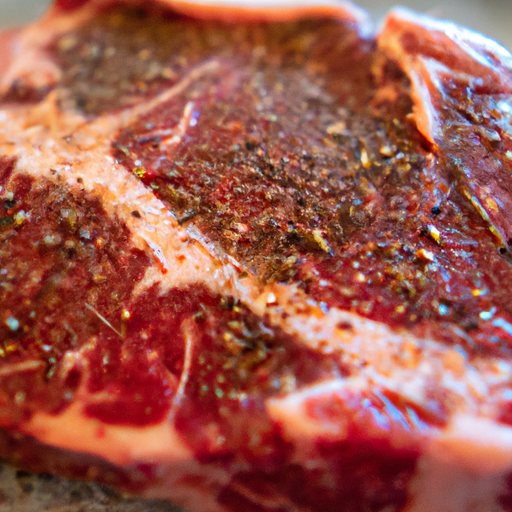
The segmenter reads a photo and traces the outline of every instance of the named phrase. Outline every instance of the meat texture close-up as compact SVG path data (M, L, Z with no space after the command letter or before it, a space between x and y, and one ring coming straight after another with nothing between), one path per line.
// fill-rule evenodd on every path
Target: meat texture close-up
M470 30L402 8L392 9L377 28L362 8L335 0L276 3L196 3L191 0L57 0L39 21L0 33L0 459L0 512L176 511L178 506L192 512L512 512L512 55L496 42Z

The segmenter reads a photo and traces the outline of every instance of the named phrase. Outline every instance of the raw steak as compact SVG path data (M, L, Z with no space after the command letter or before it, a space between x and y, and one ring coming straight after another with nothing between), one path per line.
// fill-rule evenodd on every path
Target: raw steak
M512 243L512 57L496 43L474 33L399 9L390 13L376 36L365 14L349 4L219 5L164 1L59 0L40 23L2 34L0 141L0 456L25 470L95 480L132 495L169 500L196 512L512 512L512 271L510 255Z

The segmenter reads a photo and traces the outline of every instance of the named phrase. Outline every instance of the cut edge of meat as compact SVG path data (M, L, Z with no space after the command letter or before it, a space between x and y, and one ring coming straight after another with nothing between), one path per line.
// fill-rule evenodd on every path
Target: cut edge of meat
M452 71L465 74L479 79L478 87L486 90L488 94L512 92L512 56L508 50L495 41L477 32L459 26L451 22L434 19L405 8L393 8L385 18L377 36L378 45L385 55L405 71L411 81L412 89L411 93L415 106L414 112L418 128L424 137L433 144L437 143L441 126L436 114L439 98L432 98L434 91L440 84L432 74L432 70L441 72L449 66ZM439 67L434 66L431 71L428 66L431 62L437 62Z
M396 8L389 13L377 38L379 48L406 73L411 82L411 96L413 100L415 121L419 131L435 148L440 160L453 174L459 188L472 204L475 210L488 224L491 231L501 245L501 250L510 253L512 249L512 203L507 182L509 161L506 151L510 151L512 132L508 107L512 93L512 56L509 51L496 42L478 33L449 22L434 20L403 8ZM457 151L459 137L467 138L475 148L474 152ZM463 89L465 104L459 100ZM485 108L490 114L482 113Z

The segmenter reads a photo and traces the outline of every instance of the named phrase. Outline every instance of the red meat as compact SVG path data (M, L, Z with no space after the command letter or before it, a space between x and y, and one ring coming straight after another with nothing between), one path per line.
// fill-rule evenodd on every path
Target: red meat
M2 35L0 130L0 456L26 470L98 481L129 494L172 501L194 512L492 512L512 510L512 301L512 227L512 57L496 43L466 30L401 10L392 11L376 34L365 14L349 4L279 6L194 4L181 1L128 2L59 0L41 22Z

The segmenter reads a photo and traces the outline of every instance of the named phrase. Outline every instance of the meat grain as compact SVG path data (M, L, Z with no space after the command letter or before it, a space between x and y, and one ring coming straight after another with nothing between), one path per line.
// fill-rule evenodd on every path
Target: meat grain
M23 469L101 482L126 493L167 500L197 512L395 511L488 512L512 510L512 404L511 397L512 329L510 233L512 144L511 56L497 44L472 32L399 9L391 11L378 33L360 9L342 2L265 7L238 4L198 6L188 2L59 1L39 23L3 35L2 46L10 50L0 63L0 286L0 455Z

